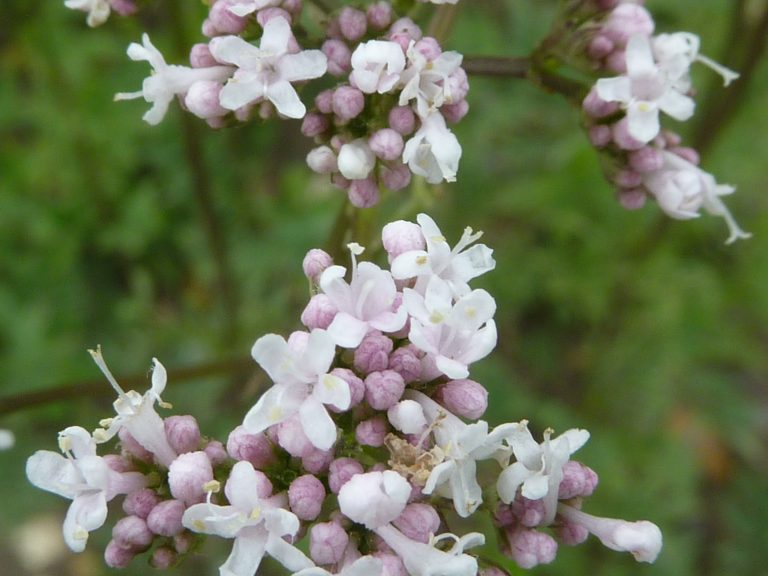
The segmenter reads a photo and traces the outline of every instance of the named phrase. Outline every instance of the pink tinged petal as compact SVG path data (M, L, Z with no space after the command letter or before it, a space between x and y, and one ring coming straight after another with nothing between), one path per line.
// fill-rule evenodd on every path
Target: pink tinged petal
M403 303L402 307L406 309L407 313L419 322L424 323L429 323L430 313L425 304L425 298L415 290L409 288L403 289Z
M225 493L230 504L236 508L243 510L251 510L257 507L260 503L258 496L258 485L259 483L256 472L252 464L246 461L239 461L233 467L225 487Z
M254 576L260 564L265 552L266 540L266 533L258 532L257 534L251 535L244 534L235 538L231 554L220 568L220 576Z
M532 473L523 463L518 461L514 463L502 471L497 480L497 491L502 501L508 504L514 500L518 489L527 479L531 477Z
M647 143L657 136L660 130L659 115L659 111L656 102L638 101L629 106L627 110L628 129L630 136L643 143Z
M75 497L70 506L63 525L63 532L65 541L70 549L74 552L82 552L85 548L89 532L97 529L103 525L107 516L107 505L103 491L93 493L83 493Z
M289 82L283 80L267 85L265 97L275 106L279 114L286 117L296 119L303 118L306 113L306 108L299 98L295 90Z
M94 456L84 456L77 460L77 466L81 473L86 484L91 488L107 492L109 487L110 475L111 470L105 461L101 457L93 455Z
M275 385L265 392L248 412L244 418L243 423L244 428L251 434L257 434L272 426L285 420L297 411L297 406L286 405L283 401L285 393L285 386Z
M336 440L336 427L334 422L323 405L315 398L309 396L301 406L299 410L299 415L302 426L307 436L315 447L321 450L327 450L331 448Z
M668 115L678 121L685 121L692 117L695 109L695 102L689 97L674 90L668 90L658 101L659 108Z
M289 536L293 537L298 531L300 527L300 522L297 516L291 512L282 508L274 508L265 511L265 526L267 531L280 537L285 536Z
M211 53L217 61L233 64L239 68L246 69L258 69L259 66L264 56L263 52L238 36L229 35L212 39L209 45Z
M476 330L482 325L491 319L495 313L496 307L495 299L486 291L481 289L476 289L467 295L462 297L455 305L451 317L451 324L461 329L472 330Z
M425 352L436 355L439 352L435 342L439 337L439 332L443 329L439 326L435 327L430 327L424 326L417 321L411 320L410 329L408 338L416 347Z
M286 377L293 373L286 370L286 365L290 364L291 352L285 339L278 335L274 334L266 334L258 339L253 346L251 352L253 358L267 373L274 382L280 383L285 381Z
M229 110L236 110L241 107L264 97L266 92L263 82L259 79L254 77L246 80L241 80L242 76L240 76L236 73L234 77L228 81L221 90L219 94L219 102L222 107Z
M235 538L244 528L245 517L243 512L232 506L222 506L205 503L200 503L187 508L184 512L182 519L182 525L193 532L216 535L225 538Z
M281 538L274 535L274 533L270 533L270 537L267 541L266 550L272 557L289 570L293 572L311 567L314 563L308 558L297 548Z
M655 75L658 70L654 60L650 40L647 36L637 34L630 37L625 50L627 71L630 78L647 75Z
M598 80L596 84L596 89L598 97L607 102L619 102L626 103L630 101L632 97L631 82L629 78L625 76L621 76L613 78L603 78Z
M260 43L261 50L269 52L273 55L279 55L284 54L287 50L288 44L292 36L292 34L289 22L284 17L277 17L271 19L266 23Z
M468 365L462 362L442 355L438 355L435 360L437 368L445 375L452 379L461 379L466 378L469 374Z
M326 331L319 329L314 329L310 334L306 349L301 360L302 366L308 374L317 375L326 373L330 367L335 355L336 347L334 340Z
M403 328L408 318L408 315L405 307L401 305L396 312L383 312L369 322L370 326L385 333L391 333L396 332Z
M38 451L28 458L26 465L26 475L31 484L41 489L69 499L74 498L78 491L74 486L80 483L80 475L72 461L55 452L49 451Z
M327 268L321 275L319 284L321 289L328 297L335 306L340 309L346 308L345 304L349 303L352 299L352 292L350 287L344 279L346 272L346 268L336 265Z
M369 324L345 312L338 312L327 331L331 336L336 344L345 348L353 348L359 345L369 330Z
M347 410L350 404L351 396L349 385L346 381L336 376L329 374L325 374L320 376L313 390L313 395L317 400L323 404L330 404L340 410Z
M313 79L321 77L327 71L327 58L324 53L319 50L305 50L295 54L287 54L278 60L276 66L281 78L290 82Z
M428 272L430 269L430 262L428 252L421 250L412 250L404 253L396 257L391 264L391 273L394 278L400 280L415 277Z
M479 360L487 356L495 347L498 339L496 325L494 320L488 320L485 326L474 334L461 355L461 359L468 364Z

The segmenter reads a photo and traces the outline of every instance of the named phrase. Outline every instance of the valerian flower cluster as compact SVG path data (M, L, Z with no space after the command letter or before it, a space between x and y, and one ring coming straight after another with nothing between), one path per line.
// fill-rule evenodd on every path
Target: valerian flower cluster
M655 524L594 517L581 509L597 485L597 473L571 457L589 439L588 431L574 428L556 436L549 428L536 440L525 420L491 427L482 417L489 400L484 386L469 378L472 365L489 354L496 344L495 300L486 290L471 287L472 280L496 267L492 252L469 227L452 248L432 218L420 213L416 222L396 221L384 226L381 239L390 267L360 260L364 247L350 243L350 267L338 265L321 249L308 252L303 267L315 290L300 317L306 329L288 335L266 334L254 343L251 355L273 382L223 443L203 436L192 415L160 416L167 375L161 362L154 360L150 388L145 394L122 390L97 348L91 355L117 393L115 413L92 432L74 425L59 433L60 453L39 450L27 461L27 476L34 485L73 500L63 526L65 543L75 552L84 550L90 533L106 523L109 501L121 496L123 516L114 524L104 558L111 567L125 567L139 554L147 554L156 568L172 568L195 549L204 535L232 540L232 551L219 570L223 576L253 576L265 555L271 556L291 573L303 575L466 576L497 571L474 551L486 538L480 533L454 534L450 518L487 515L497 527L500 550L525 569L555 560L558 544L577 545L592 533L609 548L632 553L638 561L653 562L662 547L661 533ZM120 439L112 453L98 454L115 435Z
M463 148L449 126L458 122L467 114L469 85L459 52L444 50L436 39L425 35L417 23L384 0L370 2L365 10L347 5L324 17L320 37L300 36L315 47L303 50L294 34L305 11L301 0L214 0L201 30L209 41L192 46L189 66L169 65L147 36L127 49L130 59L149 61L153 71L139 92L116 94L116 99L142 98L153 105L143 118L152 125L161 122L172 100L179 98L185 109L216 127L275 115L287 119L302 119L302 133L315 143L306 160L312 171L328 176L333 185L346 191L351 203L360 208L378 204L382 191L406 189L414 174L433 184L456 181ZM616 186L620 203L628 209L639 209L651 197L668 216L681 220L697 218L702 210L725 219L729 229L728 243L751 236L740 228L721 198L736 190L700 168L697 151L681 145L681 137L660 125L662 115L681 122L692 118L696 106L689 70L694 63L704 64L722 76L726 86L739 76L700 53L698 36L685 32L654 34L655 23L642 0L573 0L562 3L562 14L534 61L558 61L598 79L590 91L586 85L575 100L583 103L584 119L591 143L599 150L608 179ZM67 0L66 6L88 12L89 25L103 24L112 10L128 15L137 9L133 0ZM303 84L322 79L309 107L298 94ZM456 4L458 0L420 0L434 4Z

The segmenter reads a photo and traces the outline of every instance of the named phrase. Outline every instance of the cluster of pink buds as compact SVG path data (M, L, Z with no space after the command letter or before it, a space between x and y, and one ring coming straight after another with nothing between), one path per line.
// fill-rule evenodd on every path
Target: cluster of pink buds
M712 175L699 168L699 156L693 148L681 146L681 138L669 130L662 130L660 119L662 114L681 122L693 117L695 108L689 71L691 65L697 62L704 64L722 76L726 86L739 75L699 53L699 38L693 34L682 32L654 35L655 24L651 15L639 1L599 1L599 9L589 20L585 51L593 71L617 76L599 79L583 101L585 120L591 141L605 159L607 176L617 186L620 203L628 209L639 209L650 196L666 214L677 219L698 218L701 209L725 219L729 229L728 243L751 236L740 228L720 197L734 192L734 187L717 183Z
M273 333L260 337L251 353L273 382L223 444L203 437L193 416L160 417L155 407L171 408L160 399L166 384L166 369L155 359L150 390L143 395L121 389L97 349L91 355L118 394L114 415L92 433L75 426L60 432L61 454L41 450L27 460L27 477L36 486L73 500L64 523L64 539L75 553L84 550L89 533L105 524L108 501L122 494L124 516L115 523L104 557L111 567L124 567L138 554L147 554L153 567L168 568L178 564L204 534L234 540L232 552L221 568L222 575L253 576L266 554L300 576L335 574L370 576L475 576L480 568L493 572L471 548L485 543L482 533L453 534L449 519L485 514L499 526L499 547L519 565L527 568L554 560L558 542L578 545L592 532L609 548L630 552L640 561L653 562L661 548L661 533L653 523L598 518L581 511L582 502L597 486L597 474L569 457L590 438L586 430L572 429L555 438L546 429L543 442L534 440L525 421L492 427L481 418L489 403L486 389L469 377L471 364L489 354L496 344L495 301L487 291L470 287L471 280L495 267L491 248L477 242L481 235L468 228L452 248L431 217L420 213L416 222L398 221L386 225L381 236L390 267L359 260L364 248L350 243L351 269L339 266L321 249L308 252L303 268L315 290L301 317L308 330L294 332L286 339ZM119 435L119 453L98 457L96 447ZM478 462L496 474L477 474Z

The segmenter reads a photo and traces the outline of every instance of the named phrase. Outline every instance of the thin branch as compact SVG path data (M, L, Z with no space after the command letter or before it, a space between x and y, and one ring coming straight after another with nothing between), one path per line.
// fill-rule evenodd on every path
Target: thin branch
M531 60L527 57L505 57L483 56L465 56L463 60L462 66L469 75L501 77L510 77L523 79L527 78L531 68Z
M0 416L53 403L78 399L85 397L102 397L107 398L114 395L113 391L103 378L88 381L57 386L44 390L33 392L27 392L0 398ZM222 361L169 371L169 381L172 386L222 374L236 374L254 366L251 358L237 358L230 360ZM149 384L146 371L139 374L117 378L125 388L140 388Z

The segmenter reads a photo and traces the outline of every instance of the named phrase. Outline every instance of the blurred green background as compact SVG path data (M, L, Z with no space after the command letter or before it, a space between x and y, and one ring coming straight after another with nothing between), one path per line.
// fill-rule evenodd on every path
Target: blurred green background
M498 299L499 348L473 368L473 376L492 391L491 423L528 418L537 429L585 427L593 438L576 456L601 474L601 484L584 509L599 515L655 521L664 531L665 549L654 566L637 565L629 555L608 551L593 539L576 549L561 547L556 563L535 569L541 575L768 575L768 227L765 165L768 160L768 66L765 59L765 0L648 0L660 32L686 30L701 35L703 53L749 73L726 92L712 73L698 66L693 77L700 91L697 117L679 130L703 149L703 167L739 190L727 204L753 239L725 247L725 222L709 215L688 223L669 220L653 204L633 213L619 208L581 129L577 109L521 80L471 78L470 115L455 129L464 149L458 183L415 195L391 194L369 218L374 229L395 216L413 218L418 210L428 210L453 242L466 224L485 231L484 241L496 250L497 269L478 282ZM115 375L142 391L153 355L170 370L166 397L180 413L195 413L205 434L223 439L254 401L262 377L247 356L254 339L267 332L286 334L299 326L298 315L308 295L300 261L308 248L324 246L346 197L302 165L310 143L298 133L299 122L254 123L215 132L174 105L160 127L143 124L144 101L112 103L115 92L137 90L149 67L126 58L125 47L147 30L169 62L183 63L185 50L196 41L205 6L193 0L154 2L135 19L112 18L103 28L88 30L82 14L66 10L59 1L3 0L0 34L0 425L16 432L17 446L0 454L0 560L3 574L95 576L112 572L100 561L110 524L93 536L86 553L75 556L61 549L60 524L69 502L28 486L23 469L26 457L37 449L56 449L56 431L74 423L90 428L111 412L112 393L85 351L100 343ZM546 33L556 2L541 0L462 0L447 46L468 55L526 55ZM228 545L182 566L181 574L215 574ZM123 574L153 573L140 557Z

